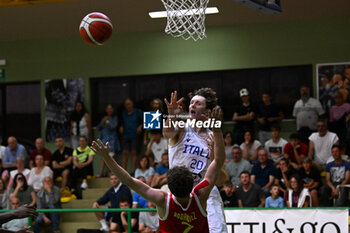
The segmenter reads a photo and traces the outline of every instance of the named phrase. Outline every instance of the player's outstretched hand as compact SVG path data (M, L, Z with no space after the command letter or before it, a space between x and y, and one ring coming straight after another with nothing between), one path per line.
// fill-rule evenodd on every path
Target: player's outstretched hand
M166 98L165 97L164 102L165 102L167 106L169 116L170 115L175 115L180 114L182 110L181 105L184 99L183 97L178 100L177 99L177 91L175 91L171 93L170 104Z
M92 144L90 148L98 155L104 157L104 156L108 156L110 148L108 142L104 145L100 139L96 139L98 140L92 142Z
M207 144L209 151L209 152L213 152L214 148L214 141L213 134L208 134L208 136L205 140Z
M24 206L21 206L15 210L13 212L14 216L16 216L16 218L23 218L28 217L35 218L37 216L36 209L35 207L26 205L22 205Z
M220 107L220 105L219 107L218 105L214 107L211 112L211 118L214 118L216 120L223 121L223 113Z

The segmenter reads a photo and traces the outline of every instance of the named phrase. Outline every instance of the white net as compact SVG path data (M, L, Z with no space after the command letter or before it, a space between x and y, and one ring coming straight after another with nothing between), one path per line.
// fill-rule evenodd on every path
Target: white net
M181 37L187 40L191 38L196 41L199 39L202 39L206 37L205 30L205 13L209 0L162 0L167 12L167 25L165 29L166 33L171 35L174 37Z

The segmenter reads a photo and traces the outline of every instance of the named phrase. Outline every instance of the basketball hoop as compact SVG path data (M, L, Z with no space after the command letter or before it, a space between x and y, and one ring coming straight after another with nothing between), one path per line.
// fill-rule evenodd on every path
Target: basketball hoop
M205 30L206 32L205 23L205 13L209 0L162 0L167 12L167 24L165 30L166 33L171 35L174 37L181 37L186 40L191 38L195 41L202 39L206 37Z

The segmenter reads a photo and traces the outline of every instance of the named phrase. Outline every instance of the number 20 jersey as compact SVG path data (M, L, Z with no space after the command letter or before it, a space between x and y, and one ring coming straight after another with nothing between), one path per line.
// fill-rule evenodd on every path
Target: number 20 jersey
M206 172L208 168L211 161L209 155L209 150L206 142L204 138L200 137L191 127L186 127L184 136L176 145L170 146L169 144L169 167L171 168L177 166L184 166L189 169L192 173L194 178L194 185L196 185L203 180ZM209 135L211 131L207 129Z

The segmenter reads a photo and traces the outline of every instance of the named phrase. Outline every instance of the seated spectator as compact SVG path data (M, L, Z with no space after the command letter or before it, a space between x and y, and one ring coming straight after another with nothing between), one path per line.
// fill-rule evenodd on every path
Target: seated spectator
M166 151L162 156L162 160L161 165L159 165L156 169L155 174L152 181L151 187L157 187L159 188L168 183L167 174L167 173L169 169L169 163L168 154Z
M8 138L8 145L5 150L4 157L2 161L2 164L3 168L9 170L9 171L17 169L16 168L16 161L18 157L22 157L27 163L28 156L26 150L23 145L17 143L17 139L14 137L12 136Z
M24 217L26 218L22 218L14 219L3 224L2 224L1 228L6 230L16 232L27 232L22 230L28 225L28 217ZM20 200L17 198L13 198L11 201L11 208L12 210L16 209L21 206Z
M274 183L279 186L279 188L280 192L284 194L287 190L291 188L289 182L292 175L297 173L297 171L292 167L287 159L283 158L279 163L279 167L276 172L276 175Z
M87 176L93 174L93 170L92 165L94 153L90 147L88 145L87 137L81 136L79 138L79 144L80 146L74 150L73 154L74 174L75 180L79 179L77 178L82 178L81 188L83 189L87 189L88 187L87 180ZM75 183L73 186L76 187Z
M285 145L288 143L285 139L281 138L280 135L281 128L277 125L271 127L271 131L272 139L268 140L265 144L264 148L268 151L270 157L275 164L276 165L278 165L278 163L283 157Z
M251 168L251 167L250 163L246 160L242 158L242 152L240 147L236 144L233 147L232 152L232 156L233 160L225 164L225 169L231 181L234 186L238 186L240 183L240 176L241 172L246 171L250 172Z
M56 186L54 186L52 178L48 176L44 178L42 187L37 194L37 209L56 209L61 208L60 201L60 189ZM52 212L50 213L39 213L39 214L35 221L34 229L34 233L40 233L41 229L42 229L42 225L52 225L53 231L55 233L60 233L59 227L60 215L57 213Z
M302 163L302 159L308 155L308 146L300 141L299 136L297 133L292 133L289 138L290 142L285 145L284 152L284 158L289 159L290 163L295 169L299 169L301 167Z
M3 179L0 179L0 209L3 209L7 207L7 205L6 207L4 202L4 207L2 201L4 196L8 195L7 194L6 185Z
M168 139L162 137L162 132L159 130L151 130L151 138L146 150L145 155L150 156L152 153L154 156L154 161L150 161L152 166L155 165L155 166L161 162L161 158L163 153L168 150Z
M47 149L45 148L43 139L41 138L37 138L35 141L35 145L36 149L33 150L30 154L30 156L29 167L32 168L36 166L35 163L35 159L36 155L40 154L44 156L44 160L45 166L50 166L51 160L51 152Z
M129 199L131 203L132 198L130 189L126 186L127 185L122 184L114 174L110 174L110 181L111 187L107 190L105 194L96 201L94 202L92 207L95 208L106 208L106 204L110 201L110 207L113 208L119 208L119 201L122 196L130 198ZM105 219L104 214L103 212L95 212L95 214L97 218L101 225L101 226L100 230L106 232L110 231L108 226L107 221L110 221L113 214L107 214L107 219Z
M110 233L126 232L128 228L127 213L126 211L122 212L119 212L115 213L112 219L111 225L110 228ZM131 202L128 196L121 196L119 200L119 205L121 209L126 209L131 208ZM131 226L132 232L137 232L138 230L138 217L139 213L137 212L132 212L131 215Z
M334 144L338 144L339 139L338 138L336 134L328 131L327 128L327 122L323 120L319 120L317 123L317 131L319 132L312 133L309 138L309 150L308 154L309 158L314 160L316 166L320 171L324 170L327 160L331 157L332 153L331 149Z
M340 151L341 151L340 145L332 145L332 154L334 161L327 164L326 169L326 185L322 187L320 191L321 201L322 206L331 206L331 200L334 206L347 206L348 194L348 188L343 185L349 184L350 180L350 163L342 160Z
M29 174L28 183L28 185L32 186L37 193L41 188L45 177L49 177L53 178L53 171L49 168L51 167L46 166L44 162L44 156L39 154L37 156L36 154L35 161L36 167L32 168Z
M227 163L228 162L231 160L232 160L232 156L233 140L233 136L231 132L226 132L224 135L225 150L226 158L225 162Z
M262 148L262 146L260 142L254 139L253 133L249 131L246 131L244 134L244 141L240 146L242 153L243 158L253 164L257 161L258 158L257 153L258 155L258 150Z
M240 90L240 97L242 101L242 104L236 108L233 115L232 120L236 122L233 133L234 138L233 139L234 143L241 144L243 141L244 133L248 130L253 132L254 130L254 119L256 115L256 109L252 105L250 99L249 93L247 89L245 88L244 88Z
M135 192L133 192L133 203L132 208L147 208L147 201L137 193ZM143 176L140 176L136 178L144 183L146 183L146 181L144 177Z
M225 207L238 207L238 203L235 191L236 191L236 187L232 185L231 181L229 180L225 182L221 192L220 193L224 206Z
M343 143L340 143L339 145L341 149L341 151L340 151L342 159L348 162L350 162L350 158L349 157L346 153L347 149L347 145ZM334 161L334 159L332 155L327 161L327 164Z
M310 207L311 202L310 200L310 196L309 192L307 188L304 188L302 181L299 175L295 174L291 176L290 183L290 189L288 189L288 191L284 193L284 199L286 202L286 206L289 207L299 207L297 208L304 207Z
M147 184L150 185L151 185L153 177L155 173L154 168L150 166L149 159L149 157L147 156L142 156L139 161L139 166L135 171L135 175L134 175L136 178L140 176L143 176L145 179Z
M314 207L319 207L318 192L321 182L320 172L318 170L313 164L311 159L307 157L306 156L303 160L301 169L298 172L304 184L304 188L308 188L311 198L313 208Z
M270 189L271 196L270 196L266 198L265 207L268 208L283 208L284 206L284 202L283 198L279 196L279 189L278 185L274 184L273 184Z
M17 173L14 178L13 185L10 190L9 193L10 193L9 198L10 201L14 200L14 198L18 198L19 199L21 204L26 204L32 206L36 205L36 198L37 198L33 188L30 186L28 186L27 182L24 175L21 173Z
M284 114L283 113L276 105L272 103L271 99L271 95L269 92L265 91L262 95L262 102L259 107L259 109L257 115L257 119L259 126L259 141L264 145L267 141L271 139L271 136L270 129L272 125L277 124L284 118Z
M139 229L138 229L140 233L147 233L158 232L159 228L159 217L157 212L155 211L151 212L140 212L139 219ZM149 208L155 208L155 205L151 202L147 202L148 209Z
M240 173L241 186L237 189L236 194L238 201L238 206L241 207L263 207L265 203L265 197L263 191L262 191L260 186L256 184L250 182L250 175L248 171L244 171Z
M63 137L56 137L55 142L57 149L53 154L52 157L52 168L54 176L54 179L61 176L62 177L61 188L66 188L68 183L68 178L72 170L72 164L73 156L72 158L73 153L73 149L65 146ZM74 178L72 177L72 179L76 179Z
M251 173L251 183L254 183L259 185L263 191L265 195L265 196L269 196L270 191L271 187L274 183L275 176L276 170L273 164L269 159L268 161L268 154L266 150L264 149L260 149L258 153L258 162L254 164Z
M25 167L25 162L23 158L22 157L18 157L16 160L16 165L17 169L10 172L10 180L8 186L9 188L12 187L13 181L16 174L21 173L25 176L26 180L28 181L30 170L26 168Z

